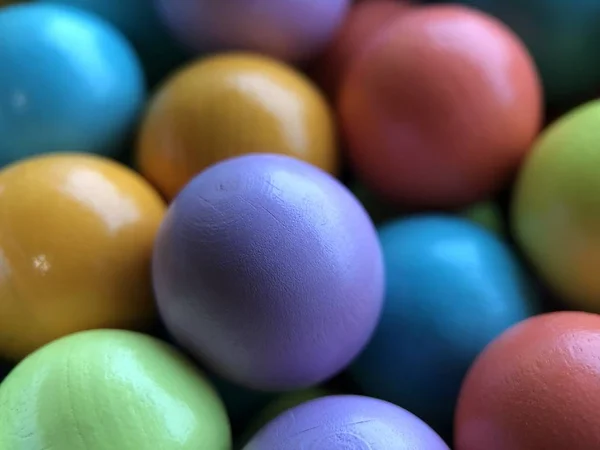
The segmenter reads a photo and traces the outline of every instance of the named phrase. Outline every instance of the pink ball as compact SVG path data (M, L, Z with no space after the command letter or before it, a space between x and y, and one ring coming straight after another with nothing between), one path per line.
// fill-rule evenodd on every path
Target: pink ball
M244 50L262 53L287 61L299 61L309 58L321 50L330 42L348 11L350 0L155 0L159 11L172 32L181 42L197 52L236 50Z

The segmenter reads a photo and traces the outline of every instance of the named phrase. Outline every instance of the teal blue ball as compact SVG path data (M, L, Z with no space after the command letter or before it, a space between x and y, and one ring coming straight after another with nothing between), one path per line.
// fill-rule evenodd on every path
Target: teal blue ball
M145 100L146 90L142 67L134 50L127 40L109 23L83 11L59 5L25 3L0 9L0 167L24 158L45 153L71 151L97 153L106 156L116 156L135 126Z
M386 270L386 298L380 323L370 343L351 368L351 374L366 395L381 398L406 408L444 435L451 429L453 412L463 378L468 368L485 346L510 326L538 312L538 299L523 268L509 247L494 234L465 219L433 215L413 217L385 224L379 230Z
M152 0L36 0L42 3L52 3L65 5L78 8L93 13L109 22L123 33L134 46L143 64L149 84L153 86L162 81L181 65L187 61L190 56L176 40L170 34L160 19L158 13Z

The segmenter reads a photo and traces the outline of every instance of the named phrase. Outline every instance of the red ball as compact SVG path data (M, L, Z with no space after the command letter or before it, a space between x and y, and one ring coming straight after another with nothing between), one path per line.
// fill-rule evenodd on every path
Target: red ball
M353 169L366 186L383 197L396 203L419 208L437 207L442 208L461 207L486 198L502 188L514 173L540 129L542 120L542 89L533 61L520 40L504 25L493 17L466 7L454 5L432 5L411 8L399 17L351 63L341 89L338 107Z
M600 315L580 312L560 312L547 314L529 319L508 330L484 350L471 369L462 388L455 419L455 450L542 450L559 449L600 450L600 416L597 411L600 400Z
M387 25L392 23L403 12L407 10L408 2L392 0L363 0L353 5L336 37L330 44L326 50L315 62L314 77L328 95L335 99L339 90L341 82L349 64L368 44L373 38L386 29Z

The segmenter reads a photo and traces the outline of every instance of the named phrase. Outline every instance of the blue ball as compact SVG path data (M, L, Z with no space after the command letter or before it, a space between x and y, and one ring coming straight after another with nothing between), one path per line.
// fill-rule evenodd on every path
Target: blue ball
M386 270L386 298L380 323L370 343L350 369L354 379L366 395L381 398L407 409L445 435L451 428L454 409L462 381L470 365L485 346L510 326L538 312L540 307L533 289L519 262L508 247L491 232L465 219L441 216L419 216L386 224L379 230Z
M107 156L116 156L135 125L145 99L145 84L143 72L134 50L125 38L111 25L95 16L74 8L45 4L23 4L2 8L0 14L0 167L26 157L56 151L74 151L95 153Z
M149 83L154 85L160 82L174 70L189 59L190 55L170 34L160 19L153 0L38 0L38 2L60 4L80 8L95 14L109 22L122 32L135 47L142 61Z

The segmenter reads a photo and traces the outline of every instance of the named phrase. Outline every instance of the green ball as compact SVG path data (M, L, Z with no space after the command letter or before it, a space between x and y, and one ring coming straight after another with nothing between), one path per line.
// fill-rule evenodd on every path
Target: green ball
M600 101L594 101L580 107L558 120L545 131L534 146L519 175L511 208L511 223L516 240L544 280L571 307L592 312L600 312L600 278L598 274L600 261Z
M96 330L78 333L56 340L28 356L12 371L0 386L0 449L25 450L224 450L231 448L230 429L224 406L206 377L195 368L189 360L169 345L152 337L133 332L110 330Z

